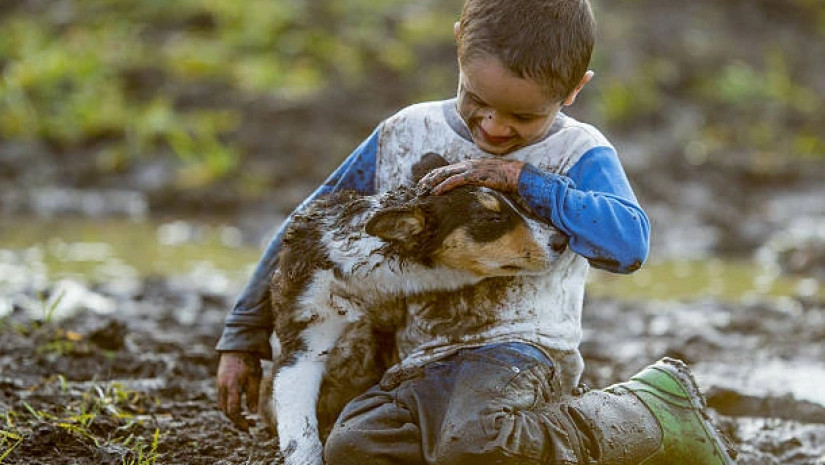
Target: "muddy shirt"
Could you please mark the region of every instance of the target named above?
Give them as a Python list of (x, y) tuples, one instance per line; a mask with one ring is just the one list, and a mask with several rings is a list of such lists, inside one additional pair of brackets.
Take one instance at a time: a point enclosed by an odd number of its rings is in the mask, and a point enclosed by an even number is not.
[[(384, 121), (302, 205), (323, 194), (342, 189), (353, 189), (365, 194), (373, 194), (412, 183), (412, 166), (428, 153), (437, 153), (451, 163), (472, 158), (496, 157), (527, 162), (519, 179), (518, 193), (523, 202), (538, 216), (570, 236), (568, 249), (545, 276), (488, 279), (471, 289), (408, 300), (408, 323), (398, 334), (398, 349), (404, 365), (415, 366), (447, 355), (460, 348), (507, 341), (529, 342), (551, 353), (571, 354), (576, 359), (581, 338), (581, 314), (586, 276), (590, 265), (615, 272), (631, 272), (640, 266), (648, 254), (649, 222), (633, 194), (614, 148), (598, 130), (559, 112), (546, 137), (501, 157), (482, 152), (472, 141), (469, 130), (456, 112), (455, 100), (414, 104)], [(281, 243), (283, 225), (265, 252), (246, 288), (228, 317), (218, 350), (254, 350), (271, 357), (268, 338), (271, 331), (268, 284)]]

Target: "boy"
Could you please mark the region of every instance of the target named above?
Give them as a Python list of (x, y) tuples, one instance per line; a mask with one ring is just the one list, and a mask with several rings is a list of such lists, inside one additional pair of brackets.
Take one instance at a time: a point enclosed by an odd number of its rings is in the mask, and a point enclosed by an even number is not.
[[(588, 68), (596, 29), (588, 0), (467, 0), (455, 29), (460, 71), (457, 100), (412, 105), (382, 123), (312, 197), (338, 189), (353, 189), (369, 194), (411, 183), (408, 173), (422, 155), (433, 151), (452, 163), (425, 176), (419, 183), (437, 195), (463, 184), (480, 184), (516, 195), (537, 215), (569, 235), (568, 249), (546, 276), (485, 280), (468, 292), (409, 299), (407, 324), (396, 335), (401, 363), (389, 371), (380, 384), (352, 401), (344, 410), (326, 443), (325, 460), (328, 464), (596, 463), (605, 464), (733, 463), (720, 436), (704, 416), (703, 401), (687, 369), (678, 361), (662, 360), (626, 382), (604, 390), (570, 396), (584, 368), (578, 350), (581, 334), (580, 319), (586, 273), (590, 265), (624, 274), (640, 268), (648, 253), (649, 224), (631, 189), (612, 145), (595, 129), (558, 112), (571, 103), (594, 75)], [(245, 391), (249, 408), (256, 409), (260, 357), (269, 356), (267, 285), (280, 242), (280, 234), (273, 241), (226, 324), (218, 349), (222, 353), (218, 375), (220, 408), (241, 427), (247, 426), (240, 412), (240, 392)]]

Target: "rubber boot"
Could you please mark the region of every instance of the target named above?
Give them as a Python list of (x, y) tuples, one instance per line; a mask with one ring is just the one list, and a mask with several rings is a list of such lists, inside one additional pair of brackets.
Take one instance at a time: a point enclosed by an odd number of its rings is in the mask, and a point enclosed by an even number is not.
[(571, 444), (579, 463), (613, 465), (734, 465), (735, 454), (719, 431), (713, 425), (705, 410), (705, 401), (686, 365), (676, 359), (664, 358), (632, 377), (630, 381), (614, 385), (602, 391), (592, 391), (566, 402), (566, 415), (575, 424), (578, 439)]

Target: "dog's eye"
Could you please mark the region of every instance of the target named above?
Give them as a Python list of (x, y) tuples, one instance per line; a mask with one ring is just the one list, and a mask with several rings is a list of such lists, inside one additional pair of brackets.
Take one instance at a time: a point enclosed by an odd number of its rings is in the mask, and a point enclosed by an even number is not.
[(489, 222), (494, 223), (503, 223), (505, 222), (509, 219), (506, 215), (498, 213), (494, 213), (496, 214), (492, 214), (488, 215), (485, 219)]

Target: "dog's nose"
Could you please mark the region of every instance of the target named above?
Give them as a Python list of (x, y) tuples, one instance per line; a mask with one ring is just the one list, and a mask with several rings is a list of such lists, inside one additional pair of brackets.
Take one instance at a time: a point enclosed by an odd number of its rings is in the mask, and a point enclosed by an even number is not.
[(552, 236), (550, 240), (549, 245), (552, 250), (557, 253), (562, 253), (567, 247), (569, 240), (568, 236), (562, 233), (557, 233)]

